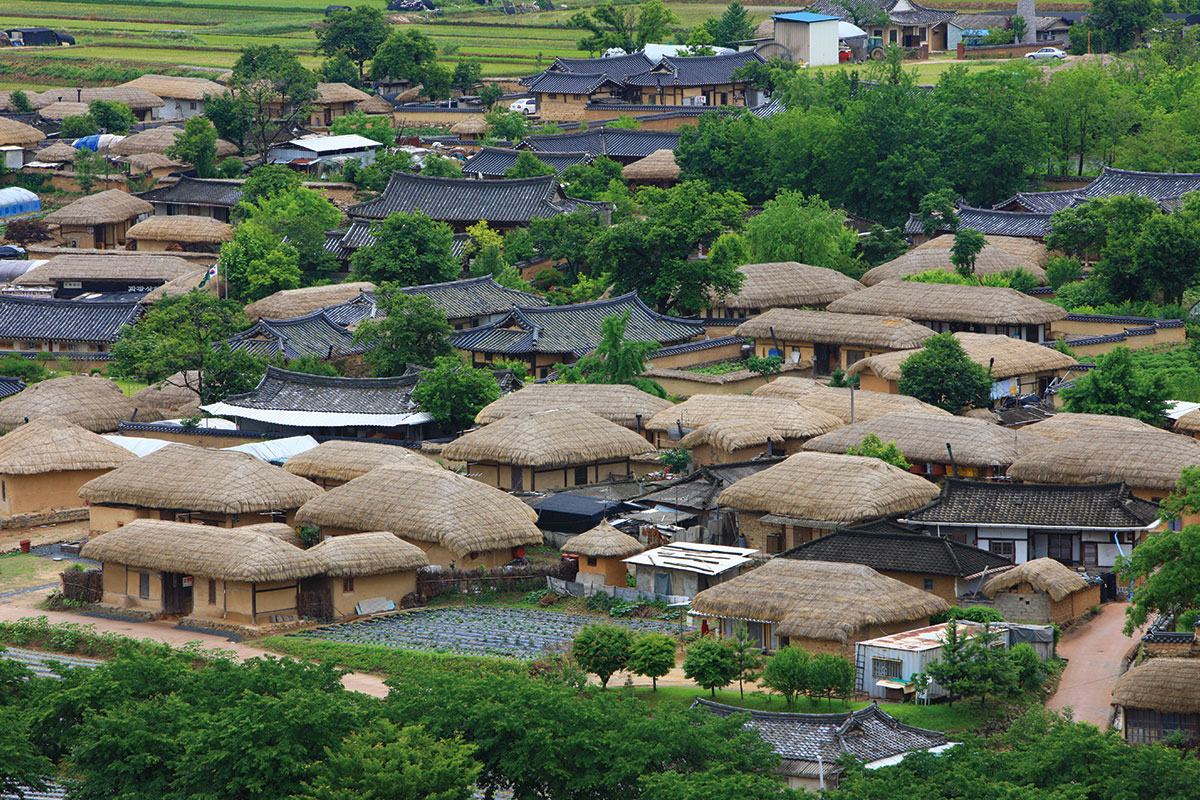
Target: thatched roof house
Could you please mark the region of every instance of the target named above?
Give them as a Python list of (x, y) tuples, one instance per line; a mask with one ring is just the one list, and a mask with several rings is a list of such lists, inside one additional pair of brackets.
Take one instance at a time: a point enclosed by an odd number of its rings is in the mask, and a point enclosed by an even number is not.
[[(1009, 288), (909, 282), (903, 281), (886, 281), (835, 301), (827, 307), (830, 312), (904, 317), (920, 323), (946, 323), (985, 327), (989, 333), (1007, 333), (1010, 328), (1023, 337), (1038, 341), (1036, 332), (1056, 320), (1064, 318), (1068, 312), (1064, 309)], [(1035, 335), (1029, 336), (1025, 326), (1033, 327)]]
[(364, 292), (375, 291), (375, 285), (369, 282), (350, 282), (346, 283), (279, 291), (246, 306), (246, 314), (251, 324), (261, 318), (274, 319), (288, 319), (304, 316), (318, 310), (355, 299)]
[[(750, 317), (775, 308), (823, 307), (834, 300), (864, 288), (862, 284), (836, 270), (789, 261), (740, 265), (737, 270), (745, 277), (743, 283), (737, 292), (714, 303), (714, 307), (723, 308), (729, 316)], [(625, 168), (626, 172), (638, 162)]]
[(1105, 429), (1112, 430), (1120, 429), (1138, 431), (1145, 433), (1159, 433), (1163, 430), (1133, 418), (1115, 415), (1067, 412), (1060, 411), (1044, 420), (1028, 425), (1027, 429), (1045, 438), (1059, 441), (1063, 441), (1083, 432)]
[[(1124, 482), (1131, 487), (1135, 495), (1144, 499), (1159, 500), (1174, 490), (1184, 467), (1200, 464), (1200, 443), (1191, 438), (1163, 431), (1147, 431), (1110, 428), (1100, 428), (1082, 432), (1070, 438), (1023, 456), (1009, 467), (1009, 477), (1026, 482), (1080, 484)], [(1036, 434), (1038, 425), (1032, 429)]]
[[(127, 136), (110, 149), (110, 154), (118, 156), (129, 156), (146, 153), (157, 153), (165, 155), (168, 149), (183, 132), (182, 128), (174, 126), (160, 126)], [(216, 156), (220, 159), (238, 154), (238, 148), (232, 143), (222, 139), (217, 139), (216, 144), (217, 151)]]
[(810, 440), (804, 444), (804, 449), (828, 453), (846, 453), (850, 448), (857, 447), (867, 434), (876, 434), (883, 442), (894, 442), (916, 471), (939, 475), (948, 473), (951, 462), (948, 446), (953, 447), (953, 458), (960, 475), (978, 477), (1001, 475), (1010, 464), (1022, 455), (1052, 446), (1053, 442), (1028, 431), (1008, 429), (980, 420), (965, 417), (906, 412), (893, 412), (845, 427)]
[[(1044, 268), (1049, 257), (1049, 251), (1045, 244), (1037, 239), (1020, 236), (1011, 236), (991, 234), (984, 234), (986, 245), (999, 247), (1019, 260), (1026, 270), (1031, 265)], [(948, 251), (952, 248), (955, 236), (951, 234), (942, 234), (918, 245), (913, 250), (939, 250)]]
[(79, 151), (67, 142), (60, 140), (38, 151), (35, 155), (35, 160), (45, 163), (71, 163), (78, 157)]
[(43, 106), (37, 110), (38, 117), (50, 122), (58, 122), (68, 117), (86, 116), (90, 110), (87, 103), (67, 101), (58, 101)]
[(1123, 673), (1115, 683), (1112, 694), (1112, 704), (1121, 708), (1125, 742), (1132, 744), (1158, 743), (1173, 733), (1182, 732), (1195, 737), (1200, 730), (1200, 692), (1196, 691), (1200, 683), (1200, 658), (1153, 658)]
[(751, 396), (779, 397), (796, 400), (806, 395), (817, 392), (824, 388), (828, 388), (824, 382), (811, 378), (783, 375), (751, 392)]
[(492, 486), (514, 491), (534, 490), (598, 482), (613, 474), (624, 476), (631, 473), (630, 457), (651, 451), (652, 447), (638, 434), (585, 410), (574, 408), (561, 408), (515, 414), (465, 434), (443, 448), (442, 455), (449, 460), (467, 462), (469, 474)]
[(720, 505), (738, 511), (738, 531), (750, 546), (772, 554), (791, 548), (825, 531), (874, 519), (899, 515), (923, 506), (938, 496), (938, 487), (923, 478), (874, 458), (803, 451), (774, 466), (737, 481), (722, 492), (718, 499)]
[(623, 563), (624, 559), (642, 552), (645, 548), (637, 539), (618, 530), (605, 520), (595, 527), (568, 540), (564, 547), (565, 551), (579, 556), (577, 581), (586, 585), (604, 585), (626, 587), (629, 568)]
[(642, 158), (625, 165), (622, 170), (622, 177), (636, 185), (650, 185), (666, 188), (678, 181), (681, 170), (676, 161), (675, 152), (670, 149), (659, 149)]
[(856, 314), (798, 310), (789, 308), (774, 308), (740, 325), (735, 332), (739, 336), (755, 338), (763, 345), (773, 345), (775, 338), (784, 346), (800, 346), (804, 343), (820, 343), (875, 352), (916, 348), (934, 334), (933, 330), (904, 318)]
[(129, 228), (125, 237), (135, 242), (137, 250), (150, 250), (154, 251), (174, 249), (194, 250), (196, 245), (206, 246), (204, 251), (215, 251), (220, 244), (233, 238), (233, 229), (231, 225), (209, 217), (182, 215), (167, 216), (151, 216)]
[(647, 424), (647, 430), (655, 433), (660, 446), (668, 446), (671, 442), (670, 432), (680, 427), (692, 430), (714, 422), (731, 419), (744, 419), (764, 422), (779, 430), (794, 451), (801, 441), (841, 427), (841, 420), (824, 412), (803, 407), (800, 403), (784, 398), (737, 395), (695, 395), (682, 403), (663, 410), (653, 416)]
[[(862, 277), (862, 283), (870, 287), (885, 281), (902, 279), (906, 276), (934, 270), (950, 273), (957, 272), (951, 260), (949, 248), (919, 247), (904, 254), (895, 259), (868, 270)], [(976, 257), (975, 275), (988, 275), (1020, 268), (1030, 272), (1041, 285), (1046, 282), (1046, 274), (1042, 266), (1029, 260), (1015, 256), (1006, 249), (988, 242)]]
[(155, 177), (161, 177), (184, 167), (184, 163), (173, 159), (164, 154), (154, 153), (142, 153), (126, 157), (125, 161), (131, 166), (131, 174), (149, 173)]
[(150, 385), (133, 394), (130, 398), (138, 408), (147, 407), (161, 410), (170, 418), (196, 415), (199, 411), (200, 394), (190, 386), (198, 385), (198, 372), (193, 370), (186, 373), (178, 372), (168, 377), (159, 383)]
[(268, 521), (290, 521), (293, 512), (308, 501), (322, 494), (322, 489), (311, 482), (250, 455), (232, 450), (214, 450), (174, 444), (162, 448), (112, 472), (88, 482), (80, 490), (80, 495), (91, 507), (91, 532), (110, 530), (129, 520), (168, 514), (167, 519), (182, 519), (232, 527)]
[(317, 526), (327, 535), (387, 530), (425, 550), (431, 564), (498, 567), (523, 554), (525, 545), (542, 543), (542, 533), (535, 527), (536, 513), (519, 499), (449, 470), (434, 471), (400, 464), (383, 466), (331, 490), (305, 504), (296, 515), (296, 524)]
[(146, 91), (160, 98), (193, 101), (202, 101), (205, 95), (219, 97), (226, 88), (213, 81), (202, 78), (177, 77), (158, 74), (146, 74), (120, 85), (124, 88), (132, 87)]
[(874, 391), (852, 390), (847, 387), (830, 387), (808, 379), (783, 376), (754, 390), (752, 396), (775, 397), (787, 397), (797, 400), (803, 406), (820, 410), (842, 419), (844, 423), (863, 422), (887, 414), (902, 412), (944, 416), (949, 416), (949, 412), (906, 395), (890, 394)]
[[(17, 394), (0, 401), (0, 429), (9, 431), (30, 420), (50, 416), (60, 417), (71, 423), (95, 432), (115, 431), (121, 421), (131, 419), (138, 407), (132, 399), (126, 396), (114, 382), (99, 377), (65, 376), (35, 383)], [(147, 409), (138, 414), (144, 421), (148, 415)], [(151, 421), (162, 418), (150, 413)]]
[(698, 593), (692, 600), (691, 613), (711, 618), (766, 623), (771, 629), (763, 635), (764, 645), (773, 650), (789, 644), (813, 650), (852, 654), (855, 642), (928, 625), (928, 618), (949, 608), (947, 601), (858, 564), (786, 559), (773, 559), (760, 567)]
[(0, 117), (0, 146), (20, 146), (24, 148), (29, 148), (45, 139), (45, 134), (37, 128), (6, 117)]
[(50, 224), (74, 226), (90, 226), (111, 224), (131, 220), (139, 216), (153, 213), (153, 206), (147, 202), (120, 190), (110, 189), (83, 197), (47, 215), (44, 220)]
[(366, 576), (406, 570), (417, 570), (429, 565), (428, 560), (421, 549), (404, 541), (388, 531), (376, 531), (327, 538), (307, 551), (317, 558), (325, 574), (332, 576)]
[(80, 104), (86, 108), (95, 100), (119, 102), (135, 112), (135, 116), (145, 119), (151, 109), (163, 107), (164, 103), (161, 97), (142, 88), (127, 85), (90, 88), (73, 87), (47, 90), (29, 97), (33, 108), (42, 110), (57, 104)]
[(1099, 585), (1092, 585), (1083, 577), (1053, 558), (1044, 557), (1030, 560), (992, 578), (983, 587), (983, 594), (994, 602), (996, 610), (1009, 621), (1063, 624), (1078, 618), (1100, 602)]
[(368, 115), (380, 115), (384, 114), (391, 115), (395, 110), (395, 105), (390, 101), (379, 95), (371, 95), (368, 99), (360, 102), (356, 106), (356, 111), (360, 111)]
[(577, 408), (587, 411), (628, 429), (636, 431), (644, 427), (654, 414), (672, 406), (671, 402), (626, 384), (530, 384), (517, 391), (503, 396), (483, 408), (475, 417), (476, 424), (488, 425), (511, 415), (555, 408)]
[(63, 251), (46, 262), (28, 271), (15, 280), (16, 285), (27, 286), (36, 285), (57, 287), (56, 296), (65, 296), (65, 282), (88, 282), (89, 286), (102, 291), (122, 292), (130, 283), (145, 285), (160, 284), (197, 271), (197, 265), (177, 255), (122, 252), (118, 253), (78, 253)]
[(723, 461), (739, 461), (744, 459), (736, 457), (737, 452), (747, 448), (764, 446), (769, 441), (778, 442), (782, 450), (783, 434), (773, 425), (765, 420), (730, 418), (706, 424), (684, 436), (679, 442), (680, 446), (693, 451), (694, 462), (698, 465), (715, 462), (696, 458), (695, 450), (703, 445), (731, 455)]
[(443, 469), (437, 463), (402, 446), (362, 441), (330, 440), (288, 459), (282, 468), (291, 473), (305, 478), (325, 488), (338, 486), (385, 465), (400, 464), (435, 470)]
[(452, 125), (449, 132), (460, 136), (477, 137), (487, 131), (487, 124), (482, 115), (471, 115)]

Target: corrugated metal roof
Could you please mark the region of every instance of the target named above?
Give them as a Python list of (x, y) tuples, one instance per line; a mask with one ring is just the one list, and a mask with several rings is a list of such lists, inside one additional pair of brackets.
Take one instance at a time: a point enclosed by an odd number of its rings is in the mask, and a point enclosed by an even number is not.
[(17, 295), (0, 295), (0, 337), (20, 340), (101, 343), (115, 342), (123, 328), (137, 319), (143, 308), (136, 302), (112, 302), (65, 300), (25, 297)]
[(741, 567), (753, 561), (753, 556), (759, 553), (757, 549), (679, 542), (646, 551), (622, 560), (628, 564), (650, 566), (683, 571), (712, 576), (721, 574)]

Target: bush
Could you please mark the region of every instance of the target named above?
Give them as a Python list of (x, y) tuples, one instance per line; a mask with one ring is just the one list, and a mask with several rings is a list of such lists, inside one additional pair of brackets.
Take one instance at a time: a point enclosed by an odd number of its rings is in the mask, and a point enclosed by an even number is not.
[(1179, 615), (1176, 621), (1175, 630), (1179, 632), (1189, 633), (1194, 632), (1197, 624), (1200, 620), (1200, 609), (1191, 609)]
[(595, 623), (584, 626), (576, 636), (572, 644), (572, 655), (583, 670), (597, 675), (603, 688), (607, 686), (608, 681), (613, 673), (625, 667), (630, 655), (632, 636), (627, 627)]
[(27, 384), (34, 383), (49, 378), (49, 372), (40, 362), (15, 356), (8, 356), (0, 360), (0, 375), (19, 378)]
[(1064, 256), (1055, 256), (1048, 260), (1045, 269), (1048, 284), (1056, 290), (1066, 284), (1078, 281), (1082, 275), (1082, 268), (1078, 260)]
[(984, 606), (963, 607), (953, 606), (947, 611), (930, 617), (930, 623), (936, 625), (953, 619), (981, 623), (1005, 622), (1004, 618), (999, 612), (992, 608)]

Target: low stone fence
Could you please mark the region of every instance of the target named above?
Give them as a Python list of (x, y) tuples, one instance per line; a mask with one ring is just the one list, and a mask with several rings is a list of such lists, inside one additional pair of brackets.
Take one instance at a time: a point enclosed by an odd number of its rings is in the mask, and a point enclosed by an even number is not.
[(15, 529), (85, 520), (89, 519), (89, 512), (87, 508), (74, 508), (43, 512), (18, 514), (6, 519), (0, 519), (0, 530)]
[(567, 562), (550, 564), (533, 564), (509, 567), (488, 571), (460, 569), (422, 570), (417, 576), (417, 594), (424, 599), (444, 594), (476, 594), (488, 591), (506, 592), (535, 590), (545, 586), (547, 578), (563, 580), (574, 580), (577, 565)]
[(1036, 51), (1044, 47), (1065, 47), (1062, 43), (1054, 41), (1044, 41), (1031, 44), (987, 45), (967, 46), (960, 42), (957, 47), (957, 58), (961, 60), (968, 59), (986, 59), (1023, 57), (1028, 53)]

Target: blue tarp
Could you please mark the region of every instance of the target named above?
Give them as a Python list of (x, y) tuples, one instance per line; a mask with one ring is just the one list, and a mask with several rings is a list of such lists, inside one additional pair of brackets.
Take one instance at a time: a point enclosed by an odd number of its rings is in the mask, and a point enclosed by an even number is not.
[(73, 146), (77, 149), (86, 149), (94, 152), (99, 149), (100, 134), (95, 134), (77, 139), (73, 142)]

